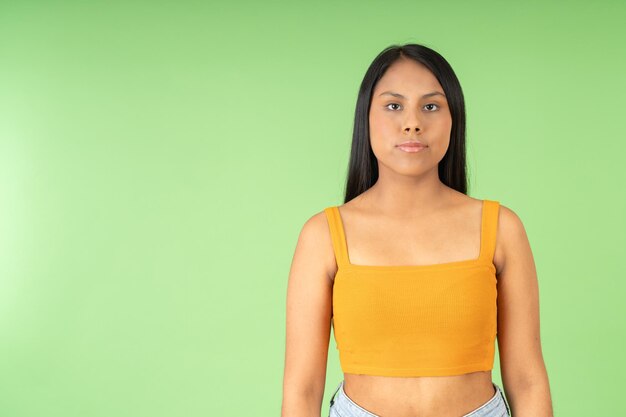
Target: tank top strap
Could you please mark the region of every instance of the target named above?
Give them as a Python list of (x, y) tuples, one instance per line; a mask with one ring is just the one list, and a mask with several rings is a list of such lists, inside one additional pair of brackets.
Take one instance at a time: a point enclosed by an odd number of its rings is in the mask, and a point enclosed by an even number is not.
[(497, 228), (498, 224), (499, 208), (500, 205), (498, 201), (490, 200), (483, 200), (483, 205), (481, 229), (481, 258), (489, 262), (493, 262), (496, 246)]
[(332, 206), (324, 209), (328, 221), (334, 253), (338, 267), (349, 263), (348, 262), (347, 245), (341, 217), (337, 206)]

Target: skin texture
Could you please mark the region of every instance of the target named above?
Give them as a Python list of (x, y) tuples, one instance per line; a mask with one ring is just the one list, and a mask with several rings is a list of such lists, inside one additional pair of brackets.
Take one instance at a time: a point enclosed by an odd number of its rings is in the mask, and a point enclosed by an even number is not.
[[(425, 67), (415, 61), (403, 59), (393, 63), (375, 87), (369, 116), (371, 145), (379, 165), (379, 178), (374, 186), (339, 208), (344, 225), (350, 262), (359, 265), (424, 265), (478, 258), (479, 251), (482, 200), (472, 198), (446, 186), (439, 180), (437, 167), (448, 149), (452, 122), (446, 99), (440, 95), (422, 98), (426, 94), (444, 91), (435, 76)], [(282, 416), (319, 416), (324, 392), (332, 310), (332, 284), (337, 270), (327, 221), (323, 210), (307, 220), (299, 236), (289, 276), (287, 295), (287, 331)], [(513, 211), (501, 204), (494, 260), (498, 282), (498, 345), (504, 390), (514, 417), (534, 416), (538, 417), (553, 416), (547, 375), (541, 351), (539, 324), (538, 284), (533, 256), (523, 224)], [(403, 417), (459, 417), (479, 407), (493, 397), (492, 372), (486, 371), (453, 376), (425, 377), (392, 377), (344, 374), (346, 394), (357, 404), (377, 415)], [(395, 146), (402, 142), (417, 139), (428, 146), (418, 153), (405, 153)], [(402, 94), (404, 98), (380, 94), (387, 91)]]

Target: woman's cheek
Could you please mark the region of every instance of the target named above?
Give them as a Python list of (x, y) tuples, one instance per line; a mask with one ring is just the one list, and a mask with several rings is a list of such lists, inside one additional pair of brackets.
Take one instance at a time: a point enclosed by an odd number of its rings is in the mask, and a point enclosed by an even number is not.
[(371, 133), (370, 143), (373, 152), (375, 156), (379, 161), (384, 162), (388, 161), (392, 158), (394, 158), (395, 146), (391, 137), (388, 133), (379, 131)]
[(440, 141), (442, 142), (437, 142), (433, 143), (431, 151), (433, 156), (439, 161), (441, 161), (447, 152), (449, 145), (449, 141)]

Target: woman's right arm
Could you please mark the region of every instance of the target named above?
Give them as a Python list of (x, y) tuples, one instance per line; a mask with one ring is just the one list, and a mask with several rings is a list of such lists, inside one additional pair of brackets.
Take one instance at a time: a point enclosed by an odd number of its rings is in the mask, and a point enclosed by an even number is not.
[(332, 314), (332, 294), (333, 278), (337, 268), (334, 256), (326, 214), (322, 211), (306, 221), (299, 235), (287, 283), (286, 318), (286, 340), (281, 417), (320, 417), (325, 384)]

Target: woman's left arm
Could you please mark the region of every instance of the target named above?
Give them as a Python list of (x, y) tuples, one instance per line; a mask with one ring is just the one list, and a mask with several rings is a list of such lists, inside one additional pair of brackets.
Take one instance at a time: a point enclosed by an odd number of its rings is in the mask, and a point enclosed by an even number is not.
[(510, 208), (500, 205), (497, 236), (501, 240), (500, 247), (504, 253), (502, 265), (498, 274), (497, 292), (498, 316), (497, 337), (503, 386), (513, 417), (554, 417), (548, 377), (542, 353), (540, 334), (539, 293), (536, 269), (527, 234), (521, 220)]

